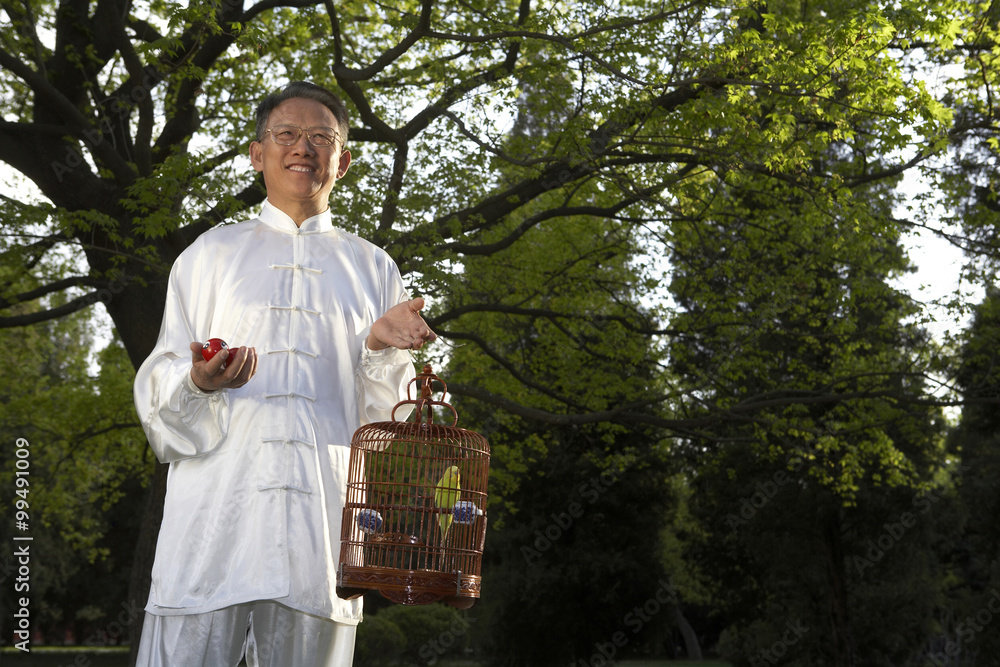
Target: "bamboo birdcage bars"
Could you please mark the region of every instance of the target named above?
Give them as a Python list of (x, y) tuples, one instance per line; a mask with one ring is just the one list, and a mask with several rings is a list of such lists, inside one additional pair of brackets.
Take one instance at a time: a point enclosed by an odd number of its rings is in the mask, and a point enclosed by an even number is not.
[[(351, 445), (346, 500), (342, 524), (338, 593), (345, 597), (355, 597), (372, 588), (394, 602), (412, 605), (441, 601), (459, 608), (470, 608), (480, 596), (482, 555), (485, 539), (487, 517), (485, 512), (490, 451), (484, 436), (457, 427), (458, 415), (452, 405), (433, 398), (432, 383), (440, 383), (442, 400), (448, 388), (427, 366), (407, 387), (408, 399), (394, 406), (390, 421), (364, 425), (355, 432)], [(446, 407), (455, 418), (450, 426), (433, 423), (433, 407)], [(414, 405), (415, 422), (398, 422), (394, 414), (402, 405)], [(419, 384), (420, 398), (413, 399), (410, 392)]]

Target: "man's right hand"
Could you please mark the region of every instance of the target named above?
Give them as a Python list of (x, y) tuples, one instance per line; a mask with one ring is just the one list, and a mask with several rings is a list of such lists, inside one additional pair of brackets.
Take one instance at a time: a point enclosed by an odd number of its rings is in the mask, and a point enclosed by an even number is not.
[[(191, 342), (190, 347), (192, 354), (192, 367), (190, 373), (191, 379), (198, 388), (205, 392), (211, 392), (223, 388), (238, 388), (246, 384), (256, 374), (257, 358), (255, 348), (251, 347), (230, 348), (219, 352), (210, 361), (206, 361), (202, 355), (202, 342)], [(226, 367), (222, 368), (225, 362)]]

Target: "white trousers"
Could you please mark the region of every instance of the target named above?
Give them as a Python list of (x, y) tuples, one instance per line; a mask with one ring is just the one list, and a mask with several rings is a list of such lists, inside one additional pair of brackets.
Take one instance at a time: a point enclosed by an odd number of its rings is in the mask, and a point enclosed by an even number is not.
[(236, 667), (245, 656), (247, 667), (351, 667), (354, 655), (356, 627), (290, 609), (270, 600), (237, 605), (201, 614), (162, 616), (146, 613), (136, 667)]

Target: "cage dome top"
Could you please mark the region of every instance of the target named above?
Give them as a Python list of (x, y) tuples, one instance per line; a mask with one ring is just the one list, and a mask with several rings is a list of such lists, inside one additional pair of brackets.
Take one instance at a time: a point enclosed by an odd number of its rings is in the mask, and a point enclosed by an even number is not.
[[(387, 440), (409, 439), (440, 443), (448, 443), (466, 450), (467, 455), (476, 452), (489, 455), (489, 445), (485, 438), (478, 433), (458, 427), (458, 413), (452, 405), (444, 400), (447, 393), (447, 384), (436, 375), (429, 364), (423, 367), (422, 372), (410, 381), (407, 388), (407, 400), (401, 401), (394, 407), (389, 422), (375, 422), (361, 427), (355, 435), (354, 444), (366, 449), (381, 449)], [(414, 421), (398, 421), (395, 414), (404, 406), (413, 406)], [(448, 424), (434, 423), (435, 408), (441, 408), (452, 421)], [(435, 387), (439, 392), (435, 398)]]

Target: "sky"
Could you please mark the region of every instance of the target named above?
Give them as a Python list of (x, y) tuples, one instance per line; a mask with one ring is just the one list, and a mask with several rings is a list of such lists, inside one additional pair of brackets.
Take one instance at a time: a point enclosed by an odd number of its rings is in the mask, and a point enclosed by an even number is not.
[[(898, 286), (919, 302), (924, 303), (934, 320), (926, 325), (937, 340), (942, 340), (948, 331), (954, 333), (968, 324), (968, 316), (957, 316), (942, 306), (933, 305), (935, 301), (948, 301), (959, 289), (965, 293), (967, 303), (979, 303), (983, 298), (984, 290), (960, 281), (963, 258), (963, 252), (950, 243), (925, 230), (921, 236), (911, 232), (903, 241), (913, 265), (917, 267), (917, 271), (907, 275), (898, 281)], [(918, 169), (910, 169), (904, 177), (898, 188), (904, 199), (895, 212), (897, 218), (904, 219), (912, 216), (906, 208), (907, 200), (932, 187), (922, 180)], [(945, 212), (940, 210), (940, 219), (945, 218)]]
[[(968, 284), (960, 284), (959, 279), (963, 253), (952, 245), (940, 239), (923, 237), (918, 239), (909, 239), (907, 246), (911, 261), (919, 268), (916, 273), (910, 274), (900, 281), (900, 287), (916, 299), (924, 303), (930, 303), (937, 299), (945, 299), (960, 288), (968, 290)], [(947, 330), (953, 331), (967, 322), (966, 318), (957, 318), (940, 307), (930, 307), (936, 321), (927, 326), (937, 338), (941, 338)], [(982, 290), (973, 290), (972, 297), (978, 302), (982, 294)]]

